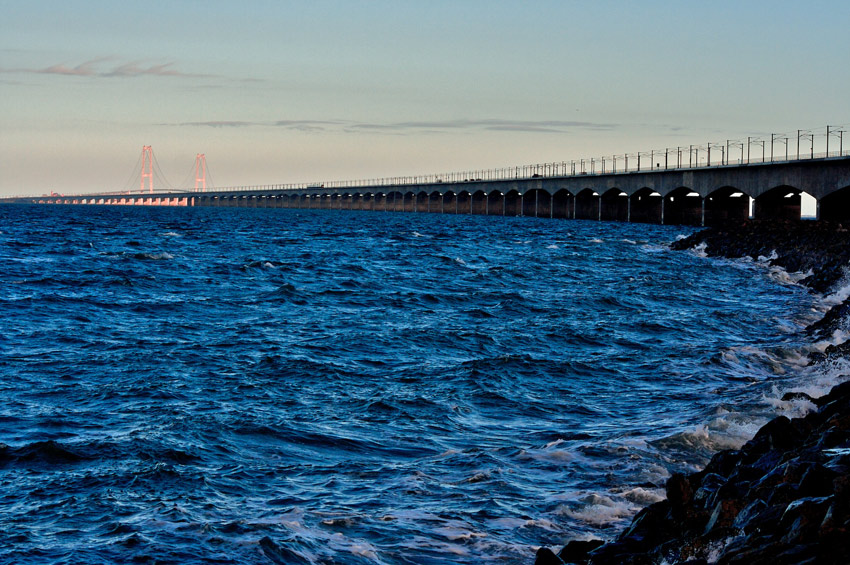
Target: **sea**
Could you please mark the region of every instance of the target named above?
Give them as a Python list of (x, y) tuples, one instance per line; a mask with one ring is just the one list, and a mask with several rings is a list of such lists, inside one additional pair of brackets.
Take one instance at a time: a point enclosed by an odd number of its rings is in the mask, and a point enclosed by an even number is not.
[(561, 546), (572, 539), (613, 538), (642, 507), (662, 499), (670, 473), (697, 471), (717, 450), (741, 446), (763, 423), (779, 414), (798, 415), (811, 407), (805, 400), (782, 401), (786, 391), (828, 389), (830, 375), (813, 375), (805, 360), (813, 346), (802, 332), (830, 303), (795, 283), (804, 275), (767, 267), (766, 261), (713, 259), (700, 252), (671, 251), (668, 244), (695, 231), (688, 227), (513, 217), (309, 210), (5, 205), (0, 214), (0, 563), (181, 563), (441, 564), (532, 563), (538, 546)]

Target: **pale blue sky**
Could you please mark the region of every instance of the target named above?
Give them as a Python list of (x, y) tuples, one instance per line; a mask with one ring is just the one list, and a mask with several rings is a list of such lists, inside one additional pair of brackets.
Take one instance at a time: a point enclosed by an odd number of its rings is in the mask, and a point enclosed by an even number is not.
[(565, 2), (403, 1), (222, 2), (0, 1), (0, 195), (123, 189), (144, 145), (152, 145), (163, 172), (175, 185), (186, 179), (197, 152), (205, 153), (215, 185), (260, 184), (402, 175), (558, 161), (850, 123), (850, 71), (850, 5), (845, 0), (817, 2)]

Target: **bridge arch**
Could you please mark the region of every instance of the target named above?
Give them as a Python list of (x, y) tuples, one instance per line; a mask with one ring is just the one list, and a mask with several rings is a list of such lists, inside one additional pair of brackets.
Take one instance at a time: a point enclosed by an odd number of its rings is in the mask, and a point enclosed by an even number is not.
[(547, 218), (551, 217), (552, 196), (547, 190), (539, 188), (535, 188), (524, 192), (522, 200), (522, 216), (543, 217)]
[(600, 206), (601, 204), (600, 219), (604, 221), (614, 221), (625, 222), (629, 220), (629, 198), (627, 193), (616, 187), (608, 190), (601, 195)]
[(441, 213), (443, 206), (443, 192), (435, 190), (428, 194), (428, 198), (426, 203), (426, 207), (425, 211), (432, 213)]
[(486, 197), (486, 215), (496, 215), (501, 216), (505, 215), (505, 201), (504, 199), (505, 195), (499, 190), (493, 190), (488, 193)]
[(585, 188), (578, 193), (575, 197), (575, 213), (574, 218), (579, 219), (599, 220), (600, 215), (601, 196), (591, 188)]
[(821, 198), (818, 204), (818, 219), (828, 221), (848, 223), (850, 220), (850, 185), (834, 191)]
[(474, 191), (471, 195), (470, 212), (471, 214), (480, 215), (487, 215), (487, 193), (483, 190), (479, 189)]
[(704, 200), (704, 224), (707, 226), (720, 224), (730, 221), (743, 220), (748, 218), (750, 213), (750, 196), (735, 187), (725, 186), (712, 191)]
[(703, 207), (703, 199), (700, 194), (687, 187), (682, 186), (670, 191), (664, 198), (664, 224), (673, 225), (685, 225), (698, 226), (702, 225)]
[(573, 217), (574, 211), (574, 195), (568, 190), (563, 188), (558, 190), (553, 194), (552, 199), (551, 217), (564, 219)]
[(472, 214), (472, 195), (469, 190), (464, 189), (457, 193), (454, 212), (461, 214)]
[(457, 199), (457, 193), (453, 190), (446, 190), (442, 195), (441, 206), (440, 213), (447, 213), (454, 214), (456, 213)]
[(402, 196), (402, 203), (401, 207), (402, 211), (407, 212), (414, 212), (415, 205), (416, 199), (416, 194), (413, 190), (409, 190), (404, 192)]
[(421, 190), (416, 193), (414, 199), (413, 198), (414, 210), (416, 212), (424, 212), (428, 211), (429, 205), (428, 207), (429, 194), (426, 190)]
[(756, 198), (754, 206), (754, 219), (774, 219), (797, 220), (801, 219), (801, 195), (803, 191), (795, 187), (787, 185), (780, 185), (765, 192)]
[(523, 209), (522, 207), (523, 199), (522, 193), (515, 189), (513, 189), (504, 194), (504, 216), (518, 216), (522, 215)]
[(648, 187), (643, 187), (630, 196), (630, 221), (641, 223), (662, 223), (662, 215), (663, 199), (660, 194), (653, 189)]
[(397, 212), (403, 211), (403, 194), (397, 190), (392, 190), (387, 196), (387, 209), (392, 211)]

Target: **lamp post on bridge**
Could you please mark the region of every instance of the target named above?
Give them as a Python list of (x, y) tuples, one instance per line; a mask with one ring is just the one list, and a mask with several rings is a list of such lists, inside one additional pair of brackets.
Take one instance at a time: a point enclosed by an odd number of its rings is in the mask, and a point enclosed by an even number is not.
[(838, 134), (839, 140), (839, 151), (838, 155), (841, 156), (843, 153), (843, 136), (844, 130), (842, 129), (834, 130), (830, 131), (831, 126), (827, 126), (826, 145), (826, 156), (829, 157), (829, 144), (830, 136)]

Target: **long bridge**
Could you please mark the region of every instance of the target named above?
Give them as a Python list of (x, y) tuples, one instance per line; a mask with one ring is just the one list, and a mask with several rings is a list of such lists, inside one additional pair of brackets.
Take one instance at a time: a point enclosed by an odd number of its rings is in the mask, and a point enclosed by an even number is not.
[(815, 199), (817, 220), (850, 220), (850, 154), (843, 149), (843, 136), (838, 151), (829, 152), (828, 138), (836, 133), (827, 129), (827, 152), (814, 154), (814, 137), (811, 133), (811, 151), (801, 154), (798, 146), (797, 156), (779, 161), (762, 157), (750, 158), (751, 140), (739, 144), (740, 158), (731, 160), (729, 143), (720, 146), (720, 160), (710, 161), (712, 145), (701, 147), (707, 158), (702, 163), (694, 146), (634, 155), (622, 155), (600, 160), (586, 160), (452, 174), (294, 185), (260, 185), (201, 190), (148, 191), (109, 193), (69, 196), (57, 195), (8, 198), (2, 202), (63, 205), (122, 205), (280, 208), (516, 216), (671, 224), (708, 225), (734, 219), (757, 218), (800, 219), (803, 192)]

